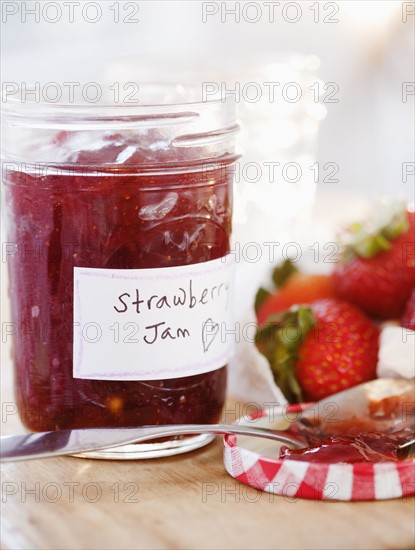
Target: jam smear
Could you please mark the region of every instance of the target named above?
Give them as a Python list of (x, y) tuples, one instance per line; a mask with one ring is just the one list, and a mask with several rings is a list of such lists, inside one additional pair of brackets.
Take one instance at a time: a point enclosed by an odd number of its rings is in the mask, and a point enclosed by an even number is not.
[[(233, 176), (229, 158), (222, 163), (215, 159), (215, 169), (201, 169), (197, 162), (198, 151), (170, 150), (160, 136), (150, 130), (139, 138), (127, 140), (117, 135), (101, 136), (101, 146), (88, 151), (76, 133), (60, 132), (52, 142), (66, 161), (52, 170), (17, 170), (8, 172), (5, 184), (9, 221), (9, 241), (18, 244), (18, 252), (10, 260), (10, 291), (14, 323), (17, 328), (13, 349), (16, 397), (22, 421), (30, 430), (37, 431), (86, 427), (184, 423), (213, 423), (218, 421), (225, 398), (226, 382), (226, 366), (212, 372), (176, 379), (145, 381), (114, 381), (73, 379), (73, 267), (124, 269), (161, 268), (194, 264), (220, 258), (230, 250)], [(145, 166), (165, 164), (165, 173), (145, 173)], [(80, 141), (78, 152), (74, 153), (76, 140)]]
[(410, 436), (404, 433), (392, 434), (385, 434), (373, 432), (363, 432), (356, 436), (331, 436), (318, 444), (302, 449), (290, 449), (287, 447), (282, 447), (280, 453), (280, 458), (287, 460), (296, 460), (317, 463), (348, 463), (371, 462), (385, 462), (398, 461), (397, 449), (403, 443), (409, 440)]

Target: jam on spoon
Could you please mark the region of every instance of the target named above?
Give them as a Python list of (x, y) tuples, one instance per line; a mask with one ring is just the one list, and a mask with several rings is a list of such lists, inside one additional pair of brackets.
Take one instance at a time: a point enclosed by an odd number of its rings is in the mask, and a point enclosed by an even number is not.
[(290, 449), (285, 446), (281, 448), (280, 454), (280, 458), (287, 460), (296, 460), (317, 463), (339, 463), (380, 462), (399, 461), (398, 450), (401, 445), (410, 439), (411, 435), (406, 432), (400, 432), (393, 434), (385, 434), (373, 432), (363, 432), (357, 436), (331, 436), (319, 443), (303, 449)]

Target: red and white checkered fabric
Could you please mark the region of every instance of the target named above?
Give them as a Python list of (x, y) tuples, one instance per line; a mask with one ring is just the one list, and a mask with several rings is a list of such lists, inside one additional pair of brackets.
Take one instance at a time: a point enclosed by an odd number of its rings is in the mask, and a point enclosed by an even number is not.
[[(303, 498), (319, 500), (346, 501), (379, 500), (403, 497), (415, 494), (415, 459), (388, 463), (322, 464), (268, 457), (238, 445), (237, 435), (225, 435), (224, 440), (224, 464), (227, 471), (232, 477), (245, 484), (264, 491), (293, 498)], [(294, 406), (286, 412), (298, 412), (298, 406)], [(255, 414), (255, 418), (268, 416), (264, 410), (261, 415)], [(247, 419), (253, 420), (254, 416)]]

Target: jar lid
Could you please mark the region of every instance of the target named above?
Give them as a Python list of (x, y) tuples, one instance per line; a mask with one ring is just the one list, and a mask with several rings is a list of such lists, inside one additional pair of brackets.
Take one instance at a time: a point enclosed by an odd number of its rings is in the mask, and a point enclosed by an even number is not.
[[(404, 497), (415, 494), (415, 459), (403, 460), (399, 462), (368, 463), (335, 463), (331, 464), (279, 459), (279, 443), (259, 438), (239, 437), (235, 435), (225, 435), (224, 440), (224, 463), (226, 471), (235, 479), (254, 488), (290, 499), (301, 498), (328, 501), (373, 501)], [(299, 409), (298, 404), (287, 408), (277, 407), (239, 419), (237, 423), (250, 424), (254, 421), (258, 427), (274, 428), (286, 413), (296, 413)], [(301, 411), (309, 405), (301, 405)]]

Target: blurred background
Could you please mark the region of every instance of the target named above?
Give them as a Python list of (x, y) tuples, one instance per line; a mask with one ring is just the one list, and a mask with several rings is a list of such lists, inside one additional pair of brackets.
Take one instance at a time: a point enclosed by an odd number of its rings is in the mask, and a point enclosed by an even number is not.
[(313, 55), (319, 58), (318, 76), (324, 81), (336, 83), (335, 103), (325, 103), (327, 115), (321, 125), (318, 138), (318, 155), (321, 163), (336, 162), (339, 166), (338, 183), (320, 184), (319, 192), (400, 193), (412, 197), (414, 181), (413, 176), (404, 182), (402, 176), (402, 162), (414, 161), (414, 95), (409, 95), (406, 102), (401, 101), (403, 82), (414, 82), (414, 3), (395, 0), (351, 0), (332, 2), (201, 2), (197, 0), (81, 2), (28, 2), (2, 1), (2, 82), (101, 81), (118, 66), (125, 68), (125, 57), (130, 58), (130, 75), (123, 73), (127, 80), (140, 81), (140, 65), (149, 61), (162, 81), (166, 67), (180, 75), (181, 67), (216, 70), (220, 76), (223, 64), (243, 71), (288, 54)]

